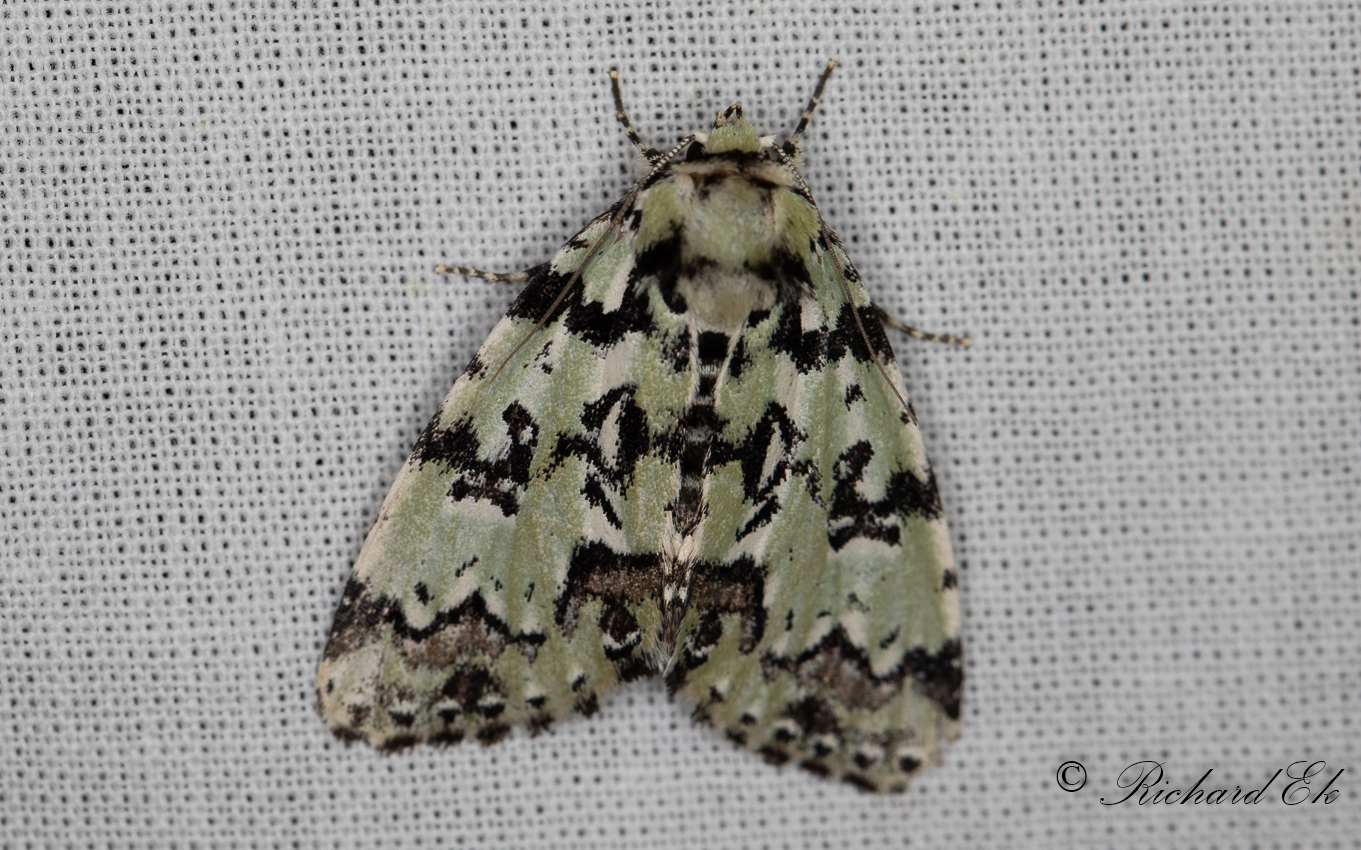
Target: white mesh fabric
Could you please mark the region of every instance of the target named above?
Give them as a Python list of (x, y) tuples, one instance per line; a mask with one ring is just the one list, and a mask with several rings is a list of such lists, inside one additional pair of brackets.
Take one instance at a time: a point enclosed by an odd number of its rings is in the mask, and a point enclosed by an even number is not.
[[(1358, 5), (1351, 3), (1060, 3), (831, 6), (813, 4), (301, 2), (21, 3), (0, 6), (0, 234), (0, 458), (0, 847), (425, 847), (1358, 846), (1361, 412), (1358, 271)], [(647, 142), (665, 148), (737, 99), (764, 132), (787, 133), (827, 57), (842, 61), (805, 141), (807, 182), (878, 300), (916, 325), (975, 336), (969, 352), (894, 339), (940, 481), (960, 568), (967, 672), (962, 739), (902, 797), (880, 798), (765, 764), (691, 721), (655, 681), (619, 689), (594, 718), (561, 723), (545, 736), (384, 756), (329, 740), (314, 712), (313, 673), (352, 559), (416, 435), (514, 293), (513, 287), (432, 275), (439, 260), (509, 271), (535, 264), (630, 186), (635, 156), (615, 122), (604, 71), (618, 64), (635, 122)], [(1280, 778), (1259, 805), (1107, 806), (1122, 767), (1145, 758), (1165, 763), (1170, 787), (1254, 787), (1296, 760), (1326, 760), (1339, 800), (1284, 806)], [(1054, 773), (1069, 758), (1086, 764), (1089, 786), (1067, 794)]]

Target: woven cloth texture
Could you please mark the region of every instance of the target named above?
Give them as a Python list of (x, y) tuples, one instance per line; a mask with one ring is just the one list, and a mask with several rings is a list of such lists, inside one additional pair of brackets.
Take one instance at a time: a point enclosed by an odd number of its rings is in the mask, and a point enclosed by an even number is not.
[[(499, 5), (403, 0), (0, 3), (0, 847), (1361, 847), (1361, 11), (1355, 3), (1041, 3), (546, 2)], [(492, 746), (421, 747), (384, 757), (324, 731), (312, 694), (316, 666), (343, 583), (408, 448), (514, 294), (514, 287), (432, 274), (439, 261), (510, 271), (543, 262), (577, 228), (628, 191), (637, 155), (617, 125), (605, 71), (618, 66), (634, 122), (650, 145), (667, 148), (738, 99), (763, 133), (788, 133), (828, 57), (841, 64), (805, 137), (805, 177), (876, 299), (915, 326), (973, 335), (972, 350), (893, 337), (940, 484), (961, 580), (966, 679), (961, 739), (903, 795), (878, 798), (797, 770), (773, 768), (691, 721), (658, 681), (618, 688), (592, 718)], [(1281, 773), (1257, 804), (1107, 805), (1125, 795), (1116, 780), (1129, 764), (1162, 763), (1168, 789), (1256, 788), (1297, 762), (1324, 762), (1308, 790), (1331, 779), (1336, 798), (1287, 806)], [(1059, 787), (1068, 760), (1086, 768), (1087, 786)]]

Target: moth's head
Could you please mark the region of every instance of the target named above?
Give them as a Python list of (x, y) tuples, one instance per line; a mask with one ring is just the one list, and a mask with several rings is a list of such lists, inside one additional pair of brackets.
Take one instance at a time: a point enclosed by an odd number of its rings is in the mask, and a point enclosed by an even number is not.
[(774, 136), (758, 136), (753, 125), (746, 120), (740, 103), (734, 103), (716, 117), (711, 133), (695, 133), (692, 142), (683, 154), (683, 158), (688, 161), (734, 153), (763, 155), (772, 161), (792, 165), (797, 169), (801, 164), (801, 153), (796, 143), (786, 143), (782, 148), (776, 145)]

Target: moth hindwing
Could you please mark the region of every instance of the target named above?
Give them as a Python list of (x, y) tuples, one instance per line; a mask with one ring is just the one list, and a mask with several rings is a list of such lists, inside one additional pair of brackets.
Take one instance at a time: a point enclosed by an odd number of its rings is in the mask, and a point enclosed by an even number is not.
[(441, 270), (527, 284), (426, 427), (383, 505), (344, 591), (318, 674), (319, 711), (334, 734), (388, 750), (420, 742), (498, 741), (516, 724), (537, 732), (568, 712), (592, 713), (615, 684), (658, 673), (694, 705), (694, 715), (775, 763), (791, 762), (874, 791), (899, 791), (920, 767), (940, 760), (940, 740), (957, 735), (962, 680), (956, 583), (937, 487), (881, 321), (837, 237), (825, 225), (798, 170), (800, 137), (833, 66), (830, 62), (794, 134), (781, 144), (757, 135), (737, 104), (666, 153), (643, 147), (626, 118), (612, 71), (619, 117), (646, 160), (647, 174), (623, 199), (568, 241), (547, 264), (513, 276), (441, 266)]

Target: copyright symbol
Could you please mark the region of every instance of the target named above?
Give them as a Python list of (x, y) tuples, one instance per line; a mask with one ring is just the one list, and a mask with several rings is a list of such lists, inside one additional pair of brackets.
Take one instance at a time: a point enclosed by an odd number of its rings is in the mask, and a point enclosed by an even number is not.
[(1060, 788), (1068, 792), (1076, 792), (1085, 786), (1087, 779), (1087, 773), (1084, 766), (1080, 762), (1069, 760), (1059, 766), (1056, 775), (1056, 781)]

